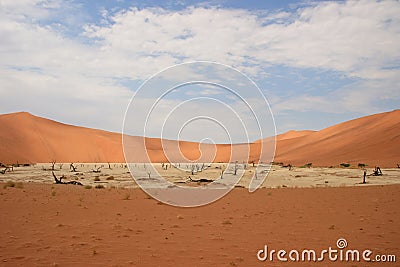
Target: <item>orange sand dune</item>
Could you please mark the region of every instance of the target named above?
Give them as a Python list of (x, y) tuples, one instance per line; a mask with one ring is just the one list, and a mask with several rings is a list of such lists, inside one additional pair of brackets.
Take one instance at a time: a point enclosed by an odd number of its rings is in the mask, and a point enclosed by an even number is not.
[[(311, 162), (316, 166), (330, 166), (346, 162), (355, 164), (360, 163), (385, 167), (393, 167), (400, 162), (400, 109), (395, 111), (369, 116), (339, 124), (319, 131), (290, 131), (276, 137), (277, 147), (275, 161), (299, 165)], [(49, 162), (53, 160), (60, 162), (125, 162), (122, 147), (121, 134), (69, 125), (34, 116), (25, 112), (9, 114), (0, 115), (0, 162), (7, 163), (16, 163)], [(199, 144), (192, 142), (175, 141), (129, 136), (127, 140), (129, 157), (130, 161), (144, 162), (148, 156), (136, 151), (143, 151), (144, 143), (152, 161), (157, 162), (180, 159), (182, 156), (173, 149), (179, 146), (184, 156), (189, 159), (196, 159), (200, 157)], [(246, 144), (234, 145), (239, 151), (243, 151), (243, 158), (235, 156), (237, 160), (244, 160), (250, 152), (250, 161), (258, 160), (262, 144), (266, 145), (271, 138), (267, 138), (251, 144), (249, 148)], [(217, 145), (215, 162), (226, 162), (230, 160), (231, 152), (231, 145)], [(202, 144), (202, 154), (214, 152), (214, 146)]]
[(378, 165), (388, 167), (395, 167), (396, 163), (400, 163), (400, 109), (394, 111), (368, 116), (338, 124), (316, 132), (312, 132), (305, 135), (294, 138), (281, 140), (277, 141), (277, 151), (275, 161), (280, 162), (290, 163), (294, 165), (304, 164), (310, 162), (315, 165), (324, 166), (337, 165), (341, 163), (349, 163), (353, 164), (364, 163), (371, 166)]

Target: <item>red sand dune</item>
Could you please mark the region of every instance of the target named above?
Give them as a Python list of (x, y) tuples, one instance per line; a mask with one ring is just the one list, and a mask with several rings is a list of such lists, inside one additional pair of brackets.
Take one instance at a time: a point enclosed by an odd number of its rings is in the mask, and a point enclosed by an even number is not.
[(314, 165), (324, 166), (337, 165), (341, 163), (349, 163), (353, 164), (364, 163), (371, 166), (378, 165), (386, 167), (395, 167), (396, 163), (400, 163), (400, 110), (396, 110), (391, 112), (382, 113), (364, 117), (338, 124), (316, 132), (310, 132), (305, 135), (277, 141), (277, 150), (275, 161), (280, 162), (290, 163), (294, 165), (304, 164), (310, 162)]
[[(393, 167), (400, 162), (400, 109), (390, 112), (373, 115), (346, 122), (318, 131), (291, 131), (277, 136), (277, 148), (275, 162), (282, 162), (294, 165), (302, 165), (311, 161), (316, 166), (324, 166), (337, 165), (344, 162), (355, 164), (360, 163), (385, 167)], [(53, 160), (60, 162), (125, 162), (122, 150), (121, 134), (69, 125), (34, 116), (25, 112), (9, 114), (0, 115), (0, 142), (1, 146), (0, 155), (0, 162), (7, 163), (16, 163), (49, 162)], [(134, 153), (143, 149), (145, 139), (148, 154), (153, 162), (160, 162), (167, 160), (159, 139), (138, 137), (129, 137), (129, 147), (132, 152), (130, 161), (145, 161), (146, 157), (143, 153)], [(173, 146), (179, 146), (186, 157), (192, 159), (197, 159), (200, 155), (198, 143), (190, 142), (180, 142), (165, 140), (166, 144)], [(215, 162), (226, 162), (230, 160), (230, 145), (218, 145)], [(250, 160), (257, 160), (259, 156), (260, 146), (272, 138), (267, 138), (250, 144)], [(247, 153), (247, 145), (234, 145)], [(214, 147), (205, 145), (205, 150), (210, 151)], [(173, 158), (179, 157), (175, 152), (171, 154)]]

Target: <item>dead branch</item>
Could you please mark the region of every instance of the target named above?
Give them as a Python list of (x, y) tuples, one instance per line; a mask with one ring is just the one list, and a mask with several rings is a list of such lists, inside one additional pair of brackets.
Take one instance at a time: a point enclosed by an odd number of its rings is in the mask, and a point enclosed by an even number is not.
[(14, 168), (12, 165), (8, 166), (3, 165), (4, 169), (0, 171), (1, 174), (5, 174), (8, 170), (10, 172), (14, 170), (13, 168)]
[(95, 169), (92, 169), (92, 172), (96, 173), (100, 173), (101, 171), (102, 166), (98, 167), (95, 171)]
[(77, 172), (77, 166), (74, 166), (72, 162), (70, 165), (70, 169), (73, 169), (70, 171), (74, 172)]
[(212, 182), (215, 181), (210, 179), (204, 178), (203, 178), (195, 180), (193, 179), (189, 176), (189, 180), (193, 182)]
[(52, 174), (54, 178), (56, 184), (67, 184), (80, 185), (82, 186), (83, 184), (77, 181), (62, 182), (62, 179), (66, 177), (64, 175), (62, 176), (58, 179), (52, 170)]
[(51, 163), (51, 170), (54, 171), (55, 169), (56, 160), (53, 160)]

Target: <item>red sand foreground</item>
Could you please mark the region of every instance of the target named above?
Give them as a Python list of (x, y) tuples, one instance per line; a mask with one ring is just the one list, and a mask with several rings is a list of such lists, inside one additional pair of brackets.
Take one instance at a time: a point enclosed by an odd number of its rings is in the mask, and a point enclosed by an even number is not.
[[(198, 208), (178, 208), (164, 205), (149, 197), (139, 189), (85, 189), (80, 186), (23, 184), (23, 188), (4, 188), (1, 183), (0, 194), (0, 266), (312, 266), (400, 266), (400, 185), (335, 188), (283, 189), (262, 189), (251, 194), (245, 189), (236, 188), (224, 198), (210, 205)], [(323, 262), (292, 262), (282, 263), (277, 260), (261, 262), (257, 260), (256, 253), (266, 245), (271, 249), (299, 250), (312, 249), (318, 252), (329, 247), (336, 248), (336, 240), (344, 237), (348, 243), (347, 249), (372, 250), (374, 254), (396, 255), (397, 263), (357, 262), (330, 262), (327, 256)]]

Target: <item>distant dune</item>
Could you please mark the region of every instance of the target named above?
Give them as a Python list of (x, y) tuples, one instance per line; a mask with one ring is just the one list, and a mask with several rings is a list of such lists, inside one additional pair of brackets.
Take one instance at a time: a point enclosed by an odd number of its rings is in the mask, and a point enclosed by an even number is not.
[[(281, 162), (294, 165), (301, 165), (311, 162), (315, 166), (326, 166), (337, 165), (344, 162), (353, 164), (364, 163), (372, 166), (393, 167), (400, 162), (400, 110), (368, 116), (346, 122), (318, 131), (292, 131), (276, 136), (277, 148), (275, 162)], [(10, 114), (0, 115), (0, 163), (24, 163), (47, 162), (54, 160), (58, 162), (124, 162), (121, 134), (69, 125), (38, 117), (26, 112), (19, 112)], [(128, 140), (131, 161), (145, 161), (146, 155), (134, 152), (142, 151), (145, 141), (148, 153), (152, 161), (159, 162), (167, 161), (166, 154), (162, 151), (161, 140), (153, 138), (134, 137), (130, 136)], [(179, 145), (184, 155), (190, 159), (197, 159), (200, 155), (199, 144), (192, 142), (180, 142), (166, 140), (164, 144), (169, 158), (176, 160), (181, 156), (174, 153), (169, 153), (170, 149)], [(228, 162), (230, 155), (230, 145), (217, 145), (215, 162)], [(268, 141), (271, 137), (250, 144), (250, 160), (257, 160), (259, 156), (260, 146)], [(213, 146), (204, 145), (204, 151), (214, 153)], [(246, 144), (234, 145), (245, 151)]]
[(364, 117), (338, 124), (316, 132), (309, 132), (300, 136), (278, 140), (277, 145), (277, 152), (275, 158), (276, 162), (290, 163), (294, 165), (304, 164), (308, 162), (313, 163), (313, 165), (326, 166), (337, 165), (341, 163), (349, 163), (353, 164), (364, 163), (371, 166), (378, 165), (388, 167), (395, 167), (396, 163), (400, 163), (400, 110), (396, 110), (391, 112), (382, 113)]

